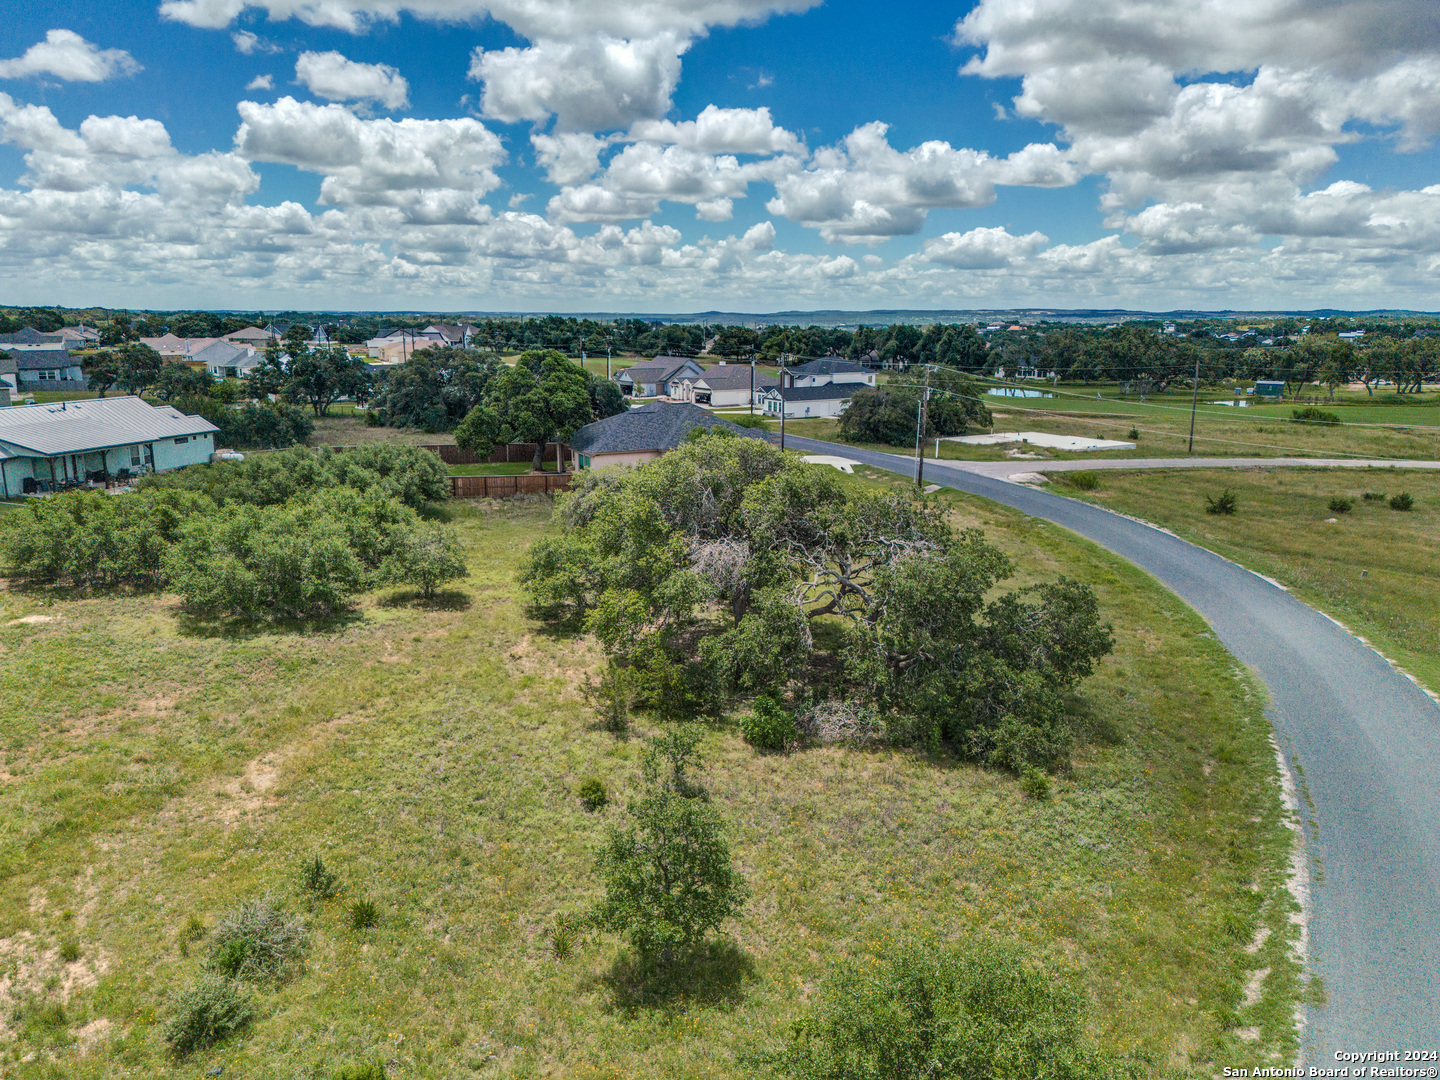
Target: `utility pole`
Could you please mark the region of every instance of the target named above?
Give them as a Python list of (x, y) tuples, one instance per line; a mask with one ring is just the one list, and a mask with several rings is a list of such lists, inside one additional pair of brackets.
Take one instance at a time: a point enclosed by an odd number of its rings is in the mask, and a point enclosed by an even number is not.
[(783, 365), (783, 361), (779, 370), (780, 384), (777, 388), (780, 401), (781, 424), (780, 429), (780, 448), (783, 452), (785, 448), (785, 422), (788, 404), (783, 390), (789, 387), (791, 375)]
[(916, 480), (917, 488), (923, 487), (923, 434), (929, 394), (929, 384), (930, 370), (928, 364), (925, 369), (925, 379), (924, 388), (917, 407), (916, 466)]
[(1200, 371), (1200, 360), (1197, 354), (1192, 398), (1192, 412), (1187, 453), (1193, 454), (1193, 445), (1198, 397), (1198, 386)]
[(611, 380), (611, 351), (612, 347), (607, 340), (607, 359), (606, 378), (607, 382)]
[(750, 405), (749, 412), (753, 417), (754, 411), (755, 381), (755, 359), (752, 351), (752, 357), (750, 363)]

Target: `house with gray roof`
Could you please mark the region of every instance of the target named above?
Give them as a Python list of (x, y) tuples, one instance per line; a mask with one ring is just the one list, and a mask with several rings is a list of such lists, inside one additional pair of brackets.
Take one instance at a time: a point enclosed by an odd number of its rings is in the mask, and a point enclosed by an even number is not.
[(787, 419), (836, 417), (843, 413), (854, 393), (867, 387), (862, 383), (845, 382), (816, 385), (771, 386), (764, 391), (757, 391), (757, 401), (765, 416), (779, 418), (782, 413)]
[(197, 366), (202, 365), (215, 378), (238, 378), (248, 374), (263, 358), (263, 354), (247, 344), (221, 339), (191, 354), (190, 363)]
[(21, 349), (0, 345), (0, 353), (11, 361), (0, 372), (0, 378), (13, 392), (58, 391), (85, 391), (88, 387), (88, 378), (79, 361), (64, 348)]
[(630, 409), (625, 412), (584, 426), (571, 437), (569, 444), (577, 467), (584, 469), (618, 465), (634, 466), (656, 458), (680, 446), (694, 429), (724, 430), (739, 437), (765, 439), (766, 432), (740, 427), (691, 403), (671, 402), (656, 402)]
[(685, 376), (702, 376), (706, 370), (692, 358), (661, 355), (650, 361), (643, 361), (621, 371), (614, 377), (625, 396), (640, 397), (663, 396), (680, 397), (682, 388), (681, 382)]
[(761, 390), (778, 385), (777, 380), (753, 373), (749, 364), (722, 364), (707, 369), (699, 376), (683, 376), (680, 380), (680, 392), (672, 396), (714, 408), (747, 406), (751, 404), (752, 378), (757, 400)]
[(823, 358), (787, 368), (793, 377), (793, 382), (796, 387), (851, 383), (861, 385), (874, 386), (876, 381), (875, 373), (869, 368), (854, 362), (837, 358)]
[(208, 461), (214, 450), (214, 434), (219, 428), (199, 416), (187, 416), (171, 406), (153, 407), (137, 397), (122, 397), (0, 408), (0, 496), (9, 497), (44, 491), (122, 473), (161, 472)]

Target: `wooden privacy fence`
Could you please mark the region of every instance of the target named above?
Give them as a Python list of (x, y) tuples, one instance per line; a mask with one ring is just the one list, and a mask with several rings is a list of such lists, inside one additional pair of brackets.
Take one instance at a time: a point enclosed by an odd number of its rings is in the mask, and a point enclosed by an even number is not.
[[(477, 456), (473, 451), (462, 449), (454, 445), (422, 445), (422, 449), (436, 453), (446, 465), (464, 465), (513, 463), (521, 463), (533, 461), (537, 445), (532, 443), (511, 443), (498, 446), (486, 457)], [(568, 446), (562, 443), (547, 443), (543, 460), (560, 464), (568, 454)]]
[(536, 474), (501, 476), (455, 476), (450, 478), (453, 498), (506, 498), (529, 494), (547, 494), (568, 489), (571, 484), (572, 474)]

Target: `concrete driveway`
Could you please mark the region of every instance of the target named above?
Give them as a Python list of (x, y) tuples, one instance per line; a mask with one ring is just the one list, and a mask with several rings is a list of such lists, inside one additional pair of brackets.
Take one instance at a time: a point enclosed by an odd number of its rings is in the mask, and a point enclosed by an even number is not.
[[(1267, 714), (1293, 773), (1299, 765), (1308, 804), (1301, 807), (1312, 874), (1309, 911), (1309, 970), (1324, 980), (1328, 1004), (1308, 1010), (1303, 1050), (1307, 1064), (1335, 1067), (1334, 1051), (1440, 1049), (1440, 706), (1345, 629), (1257, 575), (1168, 533), (1100, 508), (1000, 479), (1013, 473), (1076, 468), (1252, 467), (1440, 467), (1438, 462), (1381, 462), (1268, 459), (1112, 459), (1092, 462), (925, 463), (925, 480), (988, 498), (1073, 530), (1153, 574), (1206, 618), (1227, 648), (1260, 677), (1272, 698)], [(805, 453), (840, 453), (869, 465), (914, 477), (914, 459), (806, 439), (789, 439), (786, 444)]]

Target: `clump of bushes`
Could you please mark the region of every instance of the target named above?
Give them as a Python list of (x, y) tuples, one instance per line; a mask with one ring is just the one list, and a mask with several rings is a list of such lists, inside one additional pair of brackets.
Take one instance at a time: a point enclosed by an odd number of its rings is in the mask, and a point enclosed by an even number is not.
[(1139, 441), (1141, 436), (1139, 430), (1132, 427), (1127, 434), (1127, 438), (1132, 441)]
[(256, 900), (241, 902), (219, 921), (211, 934), (210, 969), (226, 976), (257, 981), (281, 981), (303, 957), (310, 943), (303, 921), (279, 907), (267, 896)]
[(762, 695), (755, 700), (752, 710), (740, 718), (740, 731), (746, 742), (756, 749), (765, 752), (780, 752), (786, 750), (796, 740), (798, 732), (792, 715), (783, 709), (775, 699), (768, 695)]
[(379, 911), (377, 905), (371, 900), (362, 898), (351, 904), (348, 910), (349, 924), (352, 931), (359, 931), (373, 928), (379, 924)]
[(1409, 511), (1413, 509), (1414, 503), (1412, 496), (1407, 493), (1402, 492), (1390, 498), (1389, 503), (1392, 510), (1401, 511)]
[(254, 1011), (249, 996), (232, 981), (217, 973), (206, 973), (188, 986), (172, 995), (169, 1004), (170, 1017), (162, 1030), (165, 1041), (175, 1055), (181, 1057), (213, 1045), (242, 1030), (253, 1021)]
[(1233, 515), (1238, 507), (1238, 496), (1231, 488), (1227, 487), (1217, 496), (1205, 495), (1207, 513), (1217, 515)]
[(594, 812), (604, 807), (608, 802), (608, 794), (606, 786), (600, 778), (592, 776), (584, 780), (579, 786), (577, 794), (585, 810), (589, 812)]
[(993, 945), (964, 951), (913, 947), (877, 963), (852, 962), (841, 967), (826, 981), (816, 1005), (796, 1024), (788, 1047), (771, 1062), (781, 1074), (794, 1080), (927, 1080), (933, 1077), (1050, 1077), (1095, 1080), (1120, 1074), (1124, 1065), (1100, 1052), (1086, 1035), (1085, 1022), (1090, 1002), (1073, 979), (1048, 971), (1015, 949)]
[(1100, 485), (1100, 477), (1098, 472), (1093, 470), (1083, 470), (1064, 474), (1068, 484), (1078, 490), (1091, 491), (1098, 489)]
[(1353, 500), (1343, 497), (1337, 497), (1330, 498), (1328, 505), (1329, 509), (1336, 514), (1342, 514), (1349, 513), (1353, 507)]
[(1385, 501), (1387, 496), (1383, 493), (1366, 491), (1362, 497), (1365, 502), (1378, 502)]
[(28, 502), (21, 510), (0, 517), (0, 555), (13, 574), (35, 583), (94, 587), (171, 585), (193, 611), (245, 618), (307, 618), (328, 616), (349, 606), (357, 594), (379, 584), (414, 584), (429, 599), (441, 583), (463, 576), (467, 570), (458, 544), (443, 526), (423, 523), (413, 508), (448, 495), (448, 480), (439, 458), (417, 447), (378, 447), (339, 453), (294, 450), (240, 463), (219, 463), (146, 479), (140, 492), (119, 497), (84, 491)]
[(550, 934), (552, 952), (556, 961), (564, 961), (570, 956), (586, 925), (586, 920), (572, 915), (558, 914)]
[(1311, 406), (1292, 410), (1292, 417), (1294, 421), (1331, 426), (1340, 425), (1341, 420), (1338, 414)]

